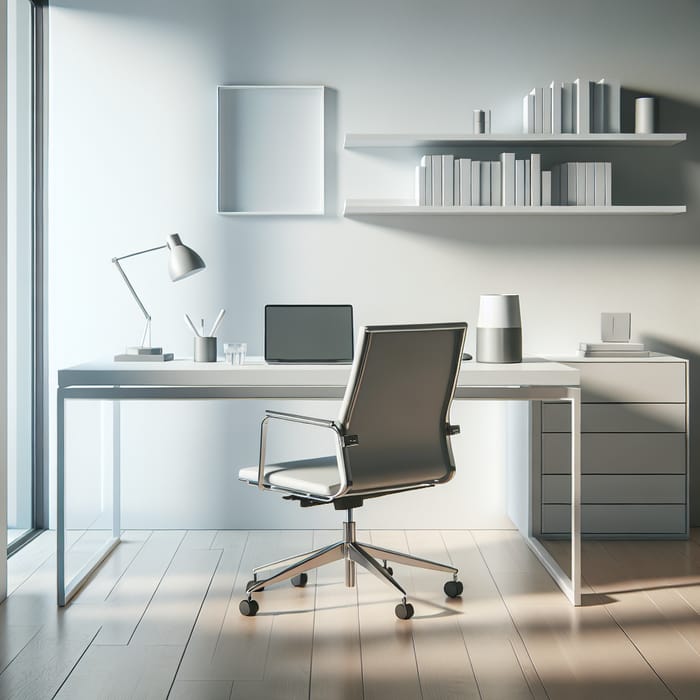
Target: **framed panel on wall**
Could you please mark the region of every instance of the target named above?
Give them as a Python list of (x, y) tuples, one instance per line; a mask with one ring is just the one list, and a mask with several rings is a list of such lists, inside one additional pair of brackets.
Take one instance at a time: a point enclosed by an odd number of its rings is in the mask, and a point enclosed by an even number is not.
[(323, 86), (275, 86), (235, 85), (218, 87), (218, 213), (234, 215), (324, 215), (324, 106), (325, 90)]

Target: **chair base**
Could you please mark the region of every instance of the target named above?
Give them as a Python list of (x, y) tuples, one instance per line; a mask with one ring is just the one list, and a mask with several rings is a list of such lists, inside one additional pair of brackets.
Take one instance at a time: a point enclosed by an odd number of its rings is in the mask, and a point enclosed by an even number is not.
[[(445, 584), (444, 589), (447, 595), (454, 598), (462, 594), (462, 584), (457, 580), (458, 569), (452, 566), (377, 546), (356, 541), (356, 524), (352, 518), (352, 510), (348, 510), (348, 519), (343, 524), (343, 540), (309, 552), (273, 562), (257, 567), (253, 571), (253, 578), (246, 587), (246, 599), (242, 601), (239, 607), (241, 613), (247, 616), (256, 615), (259, 606), (252, 598), (252, 594), (259, 591), (272, 584), (291, 579), (296, 586), (304, 586), (307, 578), (300, 576), (306, 572), (336, 561), (345, 560), (345, 585), (353, 588), (356, 584), (356, 565), (360, 565), (394, 590), (401, 594), (401, 602), (396, 607), (396, 615), (401, 619), (409, 619), (413, 614), (413, 607), (406, 601), (406, 590), (393, 578), (393, 570), (388, 566), (388, 562), (448, 573), (452, 574), (452, 579)], [(282, 569), (265, 578), (259, 578), (260, 573)]]

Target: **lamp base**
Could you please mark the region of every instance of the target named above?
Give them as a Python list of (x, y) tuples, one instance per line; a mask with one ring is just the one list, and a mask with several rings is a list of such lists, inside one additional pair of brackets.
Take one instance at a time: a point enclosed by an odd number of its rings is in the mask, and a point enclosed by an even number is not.
[(174, 353), (163, 353), (163, 349), (159, 347), (128, 347), (126, 353), (121, 353), (114, 356), (114, 361), (119, 362), (162, 362), (174, 360)]

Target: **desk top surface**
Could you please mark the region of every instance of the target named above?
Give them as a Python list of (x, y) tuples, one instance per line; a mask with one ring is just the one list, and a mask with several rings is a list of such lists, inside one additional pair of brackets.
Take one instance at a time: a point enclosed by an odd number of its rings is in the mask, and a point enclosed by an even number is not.
[[(190, 360), (176, 360), (168, 362), (124, 362), (102, 361), (86, 363), (59, 370), (58, 375), (59, 387), (116, 385), (125, 386), (345, 386), (349, 380), (350, 365), (267, 365), (259, 358), (250, 358), (246, 364), (237, 366), (224, 363), (196, 363)], [(521, 364), (484, 364), (473, 361), (463, 362), (458, 381), (459, 387), (480, 386), (579, 386), (579, 370), (560, 363), (540, 358), (526, 358)]]

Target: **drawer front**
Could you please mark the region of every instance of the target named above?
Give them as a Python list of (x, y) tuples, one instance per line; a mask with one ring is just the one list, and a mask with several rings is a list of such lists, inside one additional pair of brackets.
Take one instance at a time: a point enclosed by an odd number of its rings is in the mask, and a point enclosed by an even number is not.
[(641, 362), (612, 362), (566, 363), (580, 371), (580, 377), (583, 402), (638, 402), (661, 403), (686, 402), (686, 364), (679, 362), (655, 363), (639, 361)]
[[(686, 438), (684, 433), (591, 433), (581, 435), (581, 454), (582, 474), (686, 474)], [(570, 433), (543, 433), (542, 438), (542, 474), (570, 474)]]
[[(581, 419), (581, 432), (686, 432), (686, 407), (684, 403), (668, 404), (582, 404)], [(560, 403), (542, 403), (542, 432), (570, 432), (570, 407)]]
[[(581, 504), (685, 504), (686, 498), (685, 475), (586, 475), (581, 478)], [(569, 475), (548, 475), (542, 477), (542, 500), (544, 504), (569, 504), (571, 500), (571, 479)]]
[[(687, 535), (685, 505), (588, 505), (581, 508), (582, 533), (591, 535), (606, 534), (622, 536), (627, 535)], [(542, 531), (543, 535), (566, 534), (570, 533), (570, 505), (544, 505), (542, 509)]]

